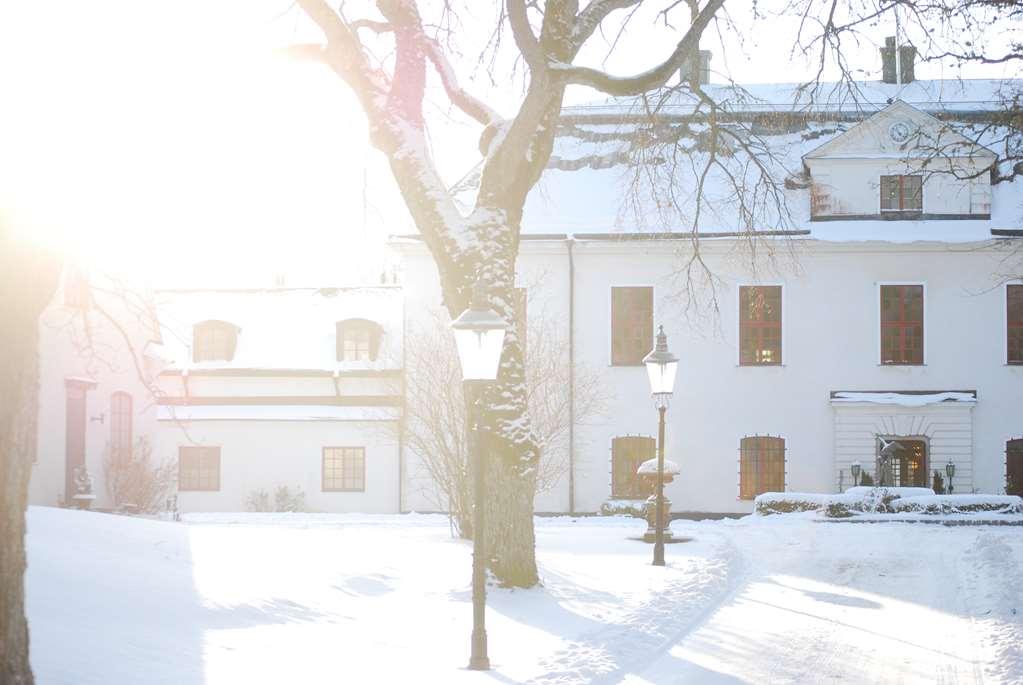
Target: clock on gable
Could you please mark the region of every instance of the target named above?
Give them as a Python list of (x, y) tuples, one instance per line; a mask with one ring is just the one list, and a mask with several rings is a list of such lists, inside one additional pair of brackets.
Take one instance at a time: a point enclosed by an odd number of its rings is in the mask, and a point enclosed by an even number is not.
[(903, 143), (910, 137), (910, 127), (908, 123), (904, 121), (896, 121), (888, 128), (888, 133), (891, 140), (896, 143)]

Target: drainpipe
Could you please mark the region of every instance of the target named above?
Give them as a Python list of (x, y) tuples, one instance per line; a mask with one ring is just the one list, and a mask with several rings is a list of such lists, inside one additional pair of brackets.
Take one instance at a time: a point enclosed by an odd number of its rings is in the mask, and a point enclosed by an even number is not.
[(575, 479), (574, 474), (575, 468), (575, 379), (574, 316), (575, 274), (573, 249), (575, 240), (573, 236), (569, 235), (566, 241), (569, 277), (568, 290), (568, 315), (569, 395), (568, 476), (569, 513), (575, 515)]

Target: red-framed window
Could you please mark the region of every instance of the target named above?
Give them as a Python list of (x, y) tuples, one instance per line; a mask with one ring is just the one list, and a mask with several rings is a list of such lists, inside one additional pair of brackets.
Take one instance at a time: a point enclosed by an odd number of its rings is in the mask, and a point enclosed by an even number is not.
[(322, 490), (326, 492), (351, 491), (365, 491), (365, 447), (324, 447), (323, 451), (322, 464)]
[(777, 365), (782, 363), (782, 286), (741, 286), (739, 294), (740, 300), (740, 365)]
[(613, 287), (611, 319), (612, 335), (612, 365), (641, 365), (643, 358), (653, 349), (653, 287)]
[(739, 484), (740, 499), (748, 500), (767, 492), (785, 492), (785, 441), (782, 437), (759, 436), (743, 437), (740, 443), (740, 455)]
[(179, 446), (179, 452), (178, 491), (220, 491), (220, 446)]
[(922, 211), (922, 191), (923, 177), (919, 175), (882, 175), (880, 186), (880, 208), (882, 212), (891, 211)]
[(1013, 495), (1023, 496), (1023, 438), (1011, 439), (1006, 442), (1006, 494)]
[(653, 437), (637, 436), (623, 436), (612, 439), (612, 497), (626, 499), (644, 499), (650, 494), (637, 474), (638, 468), (643, 462), (656, 456), (655, 451), (656, 442)]
[(922, 285), (881, 285), (880, 290), (881, 320), (881, 363), (893, 365), (923, 365), (924, 339), (924, 289)]
[(111, 395), (110, 408), (110, 447), (111, 455), (115, 463), (130, 461), (132, 454), (133, 424), (132, 398), (130, 394), (119, 390)]
[(1012, 364), (1023, 364), (1023, 285), (1017, 284), (1009, 284), (1007, 288), (1007, 363)]
[(211, 320), (195, 324), (193, 328), (193, 362), (212, 361), (229, 361), (233, 360), (236, 348), (239, 329), (232, 324), (224, 321)]
[(338, 361), (375, 361), (378, 357), (382, 328), (375, 322), (363, 319), (349, 319), (336, 323), (336, 356)]

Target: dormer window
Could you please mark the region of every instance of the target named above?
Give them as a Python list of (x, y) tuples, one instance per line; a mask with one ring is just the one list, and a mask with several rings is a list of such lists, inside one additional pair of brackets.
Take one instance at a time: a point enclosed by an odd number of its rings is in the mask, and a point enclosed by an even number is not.
[(233, 360), (237, 343), (237, 337), (240, 329), (231, 323), (220, 321), (206, 321), (195, 324), (193, 331), (193, 362), (216, 361), (229, 361)]
[(336, 327), (336, 353), (338, 361), (373, 361), (377, 359), (382, 331), (381, 327), (374, 322), (362, 319), (350, 319), (337, 322)]
[(922, 212), (922, 187), (923, 179), (921, 175), (882, 175), (880, 186), (880, 206), (881, 212)]

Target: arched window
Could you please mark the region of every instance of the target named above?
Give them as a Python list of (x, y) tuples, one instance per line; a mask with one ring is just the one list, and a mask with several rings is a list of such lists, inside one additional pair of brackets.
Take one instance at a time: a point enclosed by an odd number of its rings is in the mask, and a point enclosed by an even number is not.
[(121, 463), (129, 461), (132, 455), (133, 425), (132, 396), (125, 392), (119, 391), (111, 394), (110, 409), (110, 445), (111, 457), (115, 463)]
[(378, 355), (382, 330), (380, 326), (374, 322), (363, 319), (349, 319), (336, 323), (336, 355), (338, 361), (375, 361)]
[(210, 320), (198, 323), (193, 327), (193, 362), (212, 361), (231, 361), (234, 356), (237, 343), (237, 337), (240, 329), (233, 324), (223, 321)]
[(656, 456), (655, 451), (656, 442), (652, 437), (636, 436), (623, 436), (612, 439), (612, 498), (637, 499), (645, 498), (650, 494), (636, 473), (641, 463)]
[(743, 437), (740, 444), (740, 481), (739, 485), (740, 499), (754, 499), (757, 495), (769, 492), (785, 492), (785, 441), (782, 437), (759, 436)]

